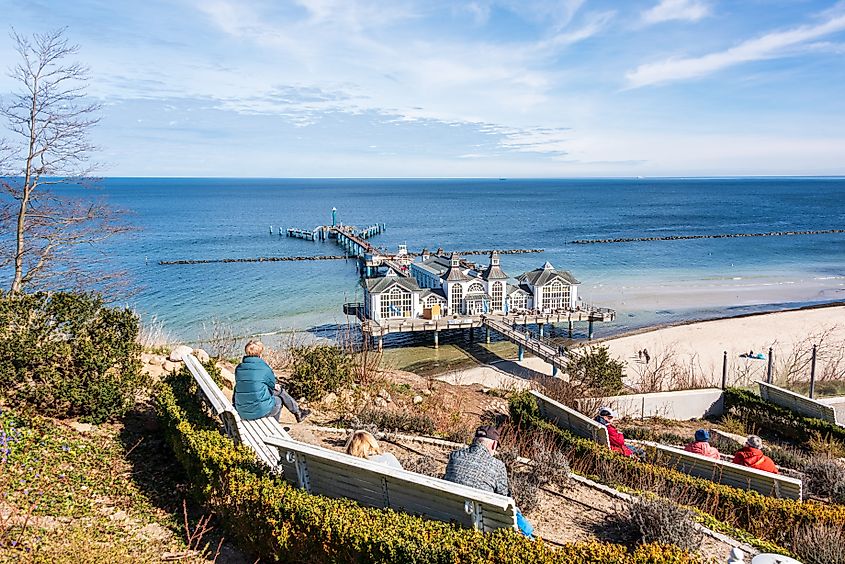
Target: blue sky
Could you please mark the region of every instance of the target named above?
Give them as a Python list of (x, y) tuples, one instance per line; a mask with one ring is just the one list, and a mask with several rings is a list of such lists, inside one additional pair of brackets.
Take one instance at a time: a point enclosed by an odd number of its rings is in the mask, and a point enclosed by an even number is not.
[[(68, 36), (82, 47), (78, 58), (92, 67), (91, 94), (103, 102), (102, 122), (95, 132), (105, 175), (170, 176), (374, 177), (502, 177), (776, 175), (845, 175), (845, 2), (798, 0), (471, 1), (269, 0), (0, 0), (2, 19), (22, 34), (68, 26)], [(0, 36), (0, 63), (7, 68), (15, 61), (10, 40)], [(6, 76), (0, 78), (0, 93), (13, 87)]]

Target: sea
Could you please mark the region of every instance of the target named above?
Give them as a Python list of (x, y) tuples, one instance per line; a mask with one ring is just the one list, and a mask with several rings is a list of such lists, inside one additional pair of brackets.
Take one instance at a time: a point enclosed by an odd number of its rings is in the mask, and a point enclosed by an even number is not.
[[(342, 312), (343, 303), (363, 300), (353, 260), (161, 265), (162, 261), (343, 254), (332, 241), (314, 242), (279, 236), (279, 229), (330, 224), (332, 207), (342, 223), (362, 227), (383, 222), (387, 230), (370, 241), (390, 251), (403, 244), (410, 250), (543, 249), (541, 253), (504, 255), (501, 267), (512, 277), (550, 262), (557, 268), (570, 271), (581, 283), (579, 294), (587, 304), (616, 309), (616, 321), (597, 325), (596, 335), (601, 337), (650, 326), (841, 301), (845, 301), (845, 234), (646, 241), (602, 244), (572, 244), (573, 240), (656, 237), (842, 229), (845, 225), (845, 178), (763, 178), (497, 179), (248, 179), (226, 178), (105, 178), (96, 194), (124, 211), (138, 230), (103, 247), (114, 265), (127, 270), (136, 292), (122, 302), (138, 311), (145, 323), (156, 323), (171, 340), (202, 341), (214, 323), (223, 323), (239, 335), (285, 336), (295, 332), (330, 338), (350, 321)], [(92, 192), (67, 187), (70, 192), (89, 198)], [(583, 337), (586, 327), (576, 326), (576, 337)], [(486, 264), (487, 256), (466, 258)], [(402, 344), (402, 336), (387, 343)]]

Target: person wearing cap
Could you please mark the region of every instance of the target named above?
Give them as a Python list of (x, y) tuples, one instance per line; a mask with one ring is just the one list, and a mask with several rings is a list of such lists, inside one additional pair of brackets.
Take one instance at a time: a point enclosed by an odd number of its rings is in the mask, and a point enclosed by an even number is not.
[(778, 470), (772, 459), (765, 455), (761, 450), (763, 443), (762, 439), (756, 435), (750, 435), (747, 440), (745, 446), (735, 453), (732, 463), (772, 473), (778, 474)]
[[(505, 464), (494, 456), (498, 447), (499, 432), (495, 426), (481, 426), (476, 430), (474, 441), (469, 447), (452, 452), (449, 457), (444, 479), (456, 483), (505, 496), (511, 496), (509, 483)], [(533, 538), (533, 528), (517, 508), (516, 513), (518, 529), (527, 537)]]
[(622, 454), (626, 456), (636, 456), (642, 458), (645, 454), (642, 449), (625, 444), (624, 435), (613, 424), (617, 417), (617, 413), (609, 407), (601, 407), (595, 421), (603, 425), (607, 428), (608, 436), (611, 450)]
[(698, 429), (695, 433), (695, 441), (686, 445), (683, 450), (718, 460), (720, 460), (720, 454), (717, 448), (710, 445), (709, 441), (711, 437), (709, 431), (705, 429)]

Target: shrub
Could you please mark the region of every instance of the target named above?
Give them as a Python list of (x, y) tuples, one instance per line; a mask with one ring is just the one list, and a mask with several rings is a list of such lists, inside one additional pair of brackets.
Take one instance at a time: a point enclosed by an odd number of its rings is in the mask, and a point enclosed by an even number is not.
[(726, 414), (734, 416), (745, 422), (753, 422), (756, 427), (765, 432), (807, 445), (813, 436), (813, 432), (818, 432), (823, 437), (845, 442), (845, 428), (819, 419), (803, 417), (786, 408), (764, 400), (760, 397), (748, 391), (736, 388), (727, 388), (724, 395), (724, 405)]
[(767, 497), (753, 491), (742, 490), (685, 474), (673, 469), (640, 462), (613, 452), (595, 442), (578, 437), (542, 419), (536, 403), (529, 394), (523, 393), (510, 399), (511, 416), (521, 427), (537, 429), (551, 433), (555, 436), (559, 446), (566, 450), (577, 471), (597, 478), (607, 483), (668, 496), (681, 503), (698, 508), (733, 527), (740, 527), (752, 535), (774, 544), (766, 547), (767, 551), (783, 550), (776, 545), (789, 541), (788, 533), (798, 527), (810, 522), (835, 523), (845, 521), (845, 507)]
[(837, 458), (845, 457), (845, 445), (842, 441), (835, 438), (828, 434), (823, 436), (819, 431), (812, 431), (808, 442), (808, 446), (811, 452), (815, 454), (820, 455)]
[(365, 408), (358, 413), (342, 420), (341, 423), (345, 426), (356, 428), (368, 426), (373, 426), (379, 430), (415, 432), (427, 435), (433, 434), (435, 430), (435, 423), (429, 416), (407, 411)]
[[(569, 481), (570, 469), (567, 458), (556, 446), (552, 441), (546, 440), (542, 435), (536, 434), (532, 436), (530, 448), (524, 449), (519, 448), (520, 441), (510, 441), (510, 446), (500, 449), (500, 457), (507, 467), (513, 497), (518, 507), (524, 512), (530, 512), (539, 505), (539, 491), (550, 484), (554, 484), (561, 488), (566, 486)], [(531, 464), (525, 465), (517, 460), (521, 449), (532, 458)]]
[(795, 547), (795, 551), (804, 564), (845, 564), (845, 532), (843, 532), (843, 524), (814, 525), (812, 524), (801, 527), (794, 536), (793, 544)]
[(437, 478), (442, 478), (444, 474), (444, 466), (436, 460), (430, 456), (424, 455), (406, 455), (398, 457), (403, 469), (420, 474)]
[(0, 294), (0, 393), (11, 405), (35, 408), (44, 415), (60, 417), (78, 417), (84, 421), (98, 423), (123, 414), (133, 405), (137, 394), (147, 382), (141, 371), (138, 317), (128, 309), (106, 307), (101, 297), (95, 294), (58, 292), (9, 296)]
[(624, 363), (610, 357), (608, 346), (598, 345), (579, 350), (569, 350), (566, 371), (571, 380), (575, 380), (594, 393), (603, 394), (612, 394), (622, 389), (622, 383)]
[(330, 392), (337, 392), (344, 387), (349, 385), (353, 382), (354, 365), (352, 356), (334, 345), (294, 346), (291, 351), (291, 373), (287, 381), (287, 389), (295, 398), (304, 397), (310, 401), (318, 400)]
[(703, 533), (697, 526), (694, 519), (695, 514), (691, 510), (684, 508), (669, 500), (659, 497), (641, 497), (630, 506), (630, 514), (629, 519), (637, 526), (644, 542), (658, 542), (674, 545), (686, 550), (697, 550), (701, 545), (703, 538)]
[(836, 503), (845, 503), (845, 464), (833, 459), (817, 458), (807, 463), (804, 468), (805, 478), (804, 482), (810, 493), (820, 497), (825, 497)]
[(440, 563), (549, 564), (560, 561), (575, 564), (604, 564), (610, 562), (625, 564), (700, 564), (701, 560), (674, 547), (656, 544), (643, 545), (630, 552), (624, 546), (595, 542), (569, 544), (556, 549), (541, 541), (533, 542), (515, 532), (503, 530), (487, 534), (407, 514), (362, 507), (351, 501), (312, 495), (294, 487), (256, 462), (254, 454), (245, 446), (236, 446), (218, 431), (207, 427), (209, 420), (197, 408), (192, 385), (181, 382), (186, 376), (182, 373), (166, 378), (156, 392), (156, 406), (169, 444), (191, 480), (194, 492), (201, 496), (241, 545), (265, 561), (292, 561), (314, 564), (326, 562), (436, 564)]

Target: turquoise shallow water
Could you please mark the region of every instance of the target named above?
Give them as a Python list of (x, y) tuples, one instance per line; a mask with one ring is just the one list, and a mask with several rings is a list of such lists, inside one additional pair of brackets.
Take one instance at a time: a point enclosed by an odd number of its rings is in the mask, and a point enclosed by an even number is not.
[(580, 294), (588, 301), (618, 309), (618, 321), (599, 330), (605, 334), (652, 324), (845, 299), (845, 234), (649, 242), (602, 245), (572, 245), (574, 239), (833, 229), (845, 227), (845, 179), (805, 178), (516, 180), (392, 180), (150, 179), (106, 178), (102, 193), (114, 204), (129, 211), (141, 230), (136, 236), (113, 243), (108, 250), (115, 264), (127, 269), (141, 289), (129, 302), (146, 316), (155, 314), (173, 337), (191, 339), (201, 336), (203, 322), (218, 316), (243, 333), (331, 327), (346, 322), (340, 308), (344, 302), (361, 299), (354, 264), (341, 261), (256, 263), (162, 266), (160, 260), (339, 254), (333, 243), (314, 243), (267, 234), (269, 225), (309, 227), (330, 222), (330, 209), (335, 206), (344, 223), (362, 226), (377, 222), (387, 223), (387, 231), (372, 241), (391, 249), (406, 242), (411, 250), (430, 249), (544, 248), (545, 253), (503, 256), (503, 268), (512, 276), (549, 262), (573, 272), (583, 283)]

